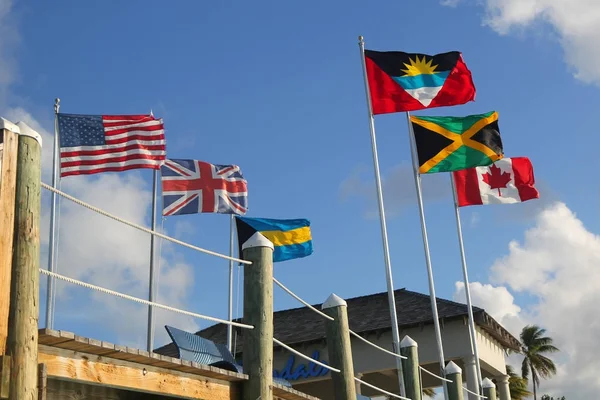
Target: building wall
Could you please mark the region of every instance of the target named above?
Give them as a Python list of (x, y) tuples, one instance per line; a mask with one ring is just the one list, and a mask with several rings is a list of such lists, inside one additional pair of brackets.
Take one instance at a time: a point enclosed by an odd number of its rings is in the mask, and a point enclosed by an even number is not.
[[(284, 350), (275, 352), (274, 357), (274, 369), (278, 371), (278, 375), (289, 380), (292, 384), (329, 379), (330, 375), (324, 369)], [(396, 365), (394, 357), (378, 350), (356, 338), (351, 337), (355, 373), (361, 373), (365, 374), (380, 371), (387, 371), (395, 369)], [(471, 354), (468, 327), (461, 319), (444, 323), (442, 331), (442, 338), (445, 360), (456, 360), (461, 367), (463, 358)], [(488, 370), (486, 376), (496, 376), (505, 373), (504, 350), (499, 343), (484, 332), (478, 330), (477, 334), (478, 346), (482, 369)], [(421, 328), (416, 327), (400, 331), (400, 338), (408, 335), (418, 342), (420, 365), (432, 364), (434, 369), (439, 359), (433, 324)], [(319, 361), (328, 361), (327, 348), (325, 343), (307, 346), (293, 347), (310, 357), (318, 357)], [(392, 335), (389, 331), (378, 336), (374, 334), (369, 335), (366, 339), (388, 350), (392, 351)], [(432, 372), (438, 373), (432, 368)]]

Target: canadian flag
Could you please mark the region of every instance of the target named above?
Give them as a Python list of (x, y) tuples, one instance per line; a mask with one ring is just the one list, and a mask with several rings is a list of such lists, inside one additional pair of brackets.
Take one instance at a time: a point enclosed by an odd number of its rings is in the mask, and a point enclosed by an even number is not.
[(535, 182), (531, 161), (526, 157), (502, 158), (489, 166), (471, 168), (453, 172), (459, 207), (474, 205), (517, 203), (539, 198), (539, 193), (534, 186)]

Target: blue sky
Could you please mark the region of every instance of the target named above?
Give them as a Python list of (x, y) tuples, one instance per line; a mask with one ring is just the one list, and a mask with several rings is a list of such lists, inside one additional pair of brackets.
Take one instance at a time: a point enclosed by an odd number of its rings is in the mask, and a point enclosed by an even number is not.
[[(511, 240), (523, 241), (526, 230), (535, 226), (538, 213), (555, 201), (564, 202), (591, 233), (600, 230), (597, 207), (599, 192), (594, 182), (599, 139), (595, 115), (600, 99), (599, 78), (565, 56), (572, 43), (560, 24), (548, 17), (509, 34), (499, 34), (499, 28), (482, 23), (490, 9), (468, 2), (447, 6), (435, 1), (413, 2), (243, 2), (143, 1), (113, 2), (35, 1), (14, 3), (10, 18), (18, 29), (19, 39), (11, 42), (9, 67), (14, 73), (2, 108), (26, 110), (46, 131), (52, 133), (53, 99), (61, 97), (61, 112), (88, 114), (134, 114), (152, 111), (165, 121), (168, 157), (201, 159), (208, 162), (240, 165), (249, 185), (249, 216), (277, 218), (309, 218), (312, 224), (314, 254), (308, 258), (275, 264), (275, 276), (312, 304), (322, 302), (332, 291), (344, 298), (385, 291), (386, 285), (364, 90), (357, 37), (364, 35), (367, 49), (430, 53), (460, 50), (477, 86), (476, 101), (465, 105), (419, 111), (417, 115), (465, 115), (497, 110), (505, 155), (530, 157), (542, 199), (523, 204), (471, 207), (461, 210), (471, 281), (490, 283), (490, 266), (508, 253)], [(429, 293), (413, 178), (407, 171), (410, 161), (405, 114), (392, 114), (375, 117), (395, 287)], [(423, 176), (427, 220), (437, 296), (451, 299), (462, 276), (448, 175)], [(184, 308), (225, 319), (227, 315), (227, 261), (169, 246), (170, 263), (186, 263), (192, 284), (180, 301)], [(144, 347), (145, 324), (121, 334), (90, 315), (102, 311), (102, 303), (71, 287), (69, 296), (58, 300), (55, 327), (109, 341), (133, 341)], [(164, 228), (181, 239), (218, 252), (228, 253), (229, 216), (204, 214), (166, 218)], [(144, 197), (144, 221), (149, 226), (150, 170), (117, 174), (124, 185), (134, 182), (136, 190), (126, 192)], [(516, 305), (532, 310), (541, 303), (533, 290), (511, 290)], [(300, 306), (295, 300), (276, 289), (275, 309)], [(62, 182), (84, 180), (93, 187), (98, 177), (68, 177)], [(81, 219), (81, 234), (94, 236), (94, 228)], [(89, 309), (73, 311), (73, 300)], [(120, 191), (104, 194), (119, 202)], [(43, 323), (45, 302), (42, 298), (40, 319)], [(144, 294), (142, 282), (133, 294)], [(62, 248), (60, 260), (70, 260)], [(585, 69), (583, 78), (573, 75)]]

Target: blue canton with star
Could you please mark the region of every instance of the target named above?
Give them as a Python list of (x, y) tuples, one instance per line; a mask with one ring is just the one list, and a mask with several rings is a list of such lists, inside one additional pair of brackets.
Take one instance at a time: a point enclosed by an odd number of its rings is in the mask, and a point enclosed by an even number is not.
[(105, 134), (102, 116), (62, 114), (58, 113), (58, 118), (60, 147), (97, 146), (105, 145)]

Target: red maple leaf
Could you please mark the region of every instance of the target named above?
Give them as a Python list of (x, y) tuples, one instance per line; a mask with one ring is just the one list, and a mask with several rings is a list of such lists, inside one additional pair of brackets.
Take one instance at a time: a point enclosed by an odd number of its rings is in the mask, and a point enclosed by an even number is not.
[(498, 194), (501, 198), (500, 188), (506, 188), (508, 183), (511, 181), (511, 174), (507, 172), (502, 172), (495, 164), (489, 167), (490, 172), (486, 172), (485, 174), (482, 174), (483, 181), (490, 186), (490, 189), (498, 189)]

